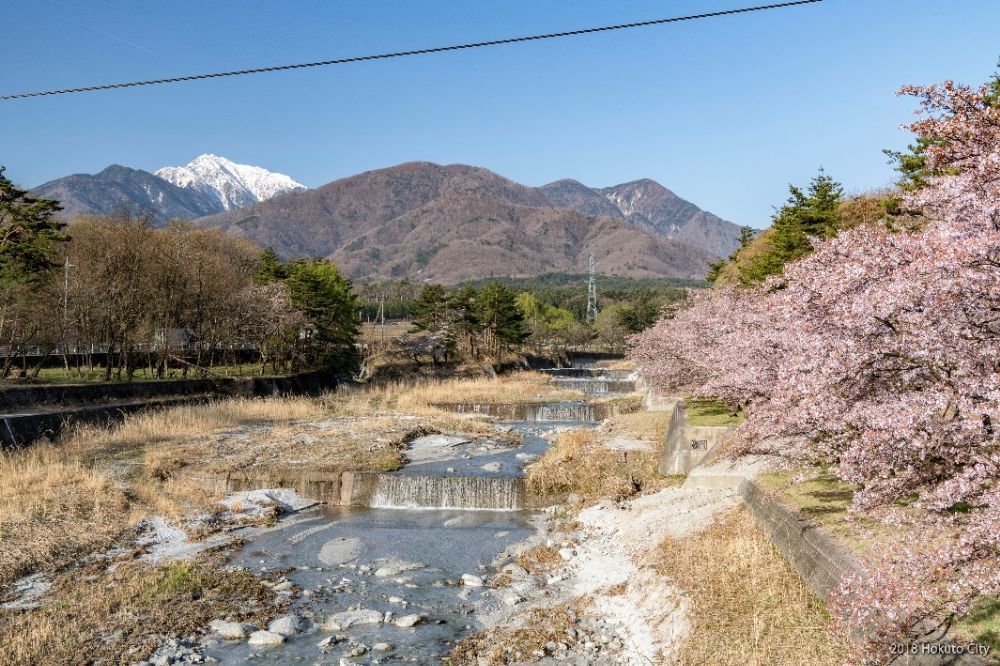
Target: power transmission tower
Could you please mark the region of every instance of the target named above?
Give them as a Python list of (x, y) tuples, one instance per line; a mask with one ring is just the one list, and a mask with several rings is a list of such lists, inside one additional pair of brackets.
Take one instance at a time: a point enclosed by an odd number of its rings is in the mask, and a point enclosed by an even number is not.
[(597, 299), (595, 261), (592, 253), (589, 257), (588, 301), (587, 303), (586, 322), (592, 324), (596, 319), (598, 311)]

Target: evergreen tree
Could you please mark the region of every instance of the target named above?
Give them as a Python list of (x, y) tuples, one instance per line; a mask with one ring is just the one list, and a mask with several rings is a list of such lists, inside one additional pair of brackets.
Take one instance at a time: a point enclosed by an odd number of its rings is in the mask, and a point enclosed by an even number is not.
[(20, 189), (4, 176), (4, 168), (0, 166), (0, 282), (5, 288), (15, 285), (31, 285), (37, 283), (52, 269), (60, 245), (68, 239), (61, 232), (65, 225), (55, 219), (55, 214), (62, 209), (58, 201), (31, 197), (26, 190)]
[(358, 306), (350, 281), (343, 276), (337, 267), (322, 258), (296, 260), (288, 266), (289, 275), (285, 282), (289, 290), (293, 305), (304, 313), (312, 325), (312, 330), (303, 347), (307, 364), (319, 363), (338, 372), (350, 372), (356, 370), (359, 360), (356, 344), (359, 329)]
[(260, 284), (268, 284), (287, 279), (289, 275), (289, 267), (281, 262), (273, 248), (269, 248), (261, 252), (259, 262), (260, 262), (256, 277), (256, 281)]
[(517, 305), (516, 295), (512, 290), (496, 282), (489, 282), (479, 291), (475, 301), (476, 314), (486, 333), (486, 346), (488, 351), (495, 353), (512, 344), (519, 344), (527, 338), (523, 316)]
[(843, 198), (843, 187), (821, 169), (805, 191), (794, 185), (789, 186), (790, 196), (787, 202), (774, 216), (772, 226), (771, 247), (742, 268), (740, 278), (744, 284), (754, 284), (762, 282), (769, 276), (782, 273), (785, 265), (812, 252), (813, 248), (812, 239), (833, 237), (841, 225), (838, 208)]

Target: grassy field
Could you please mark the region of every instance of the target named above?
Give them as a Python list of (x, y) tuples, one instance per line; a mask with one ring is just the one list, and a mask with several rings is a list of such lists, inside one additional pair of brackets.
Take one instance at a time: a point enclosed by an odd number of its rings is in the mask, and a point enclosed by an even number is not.
[(828, 629), (829, 618), (824, 605), (802, 582), (744, 508), (738, 506), (706, 530), (681, 540), (667, 539), (661, 546), (662, 557), (657, 568), (688, 593), (690, 630), (675, 663), (682, 665), (753, 666), (833, 666), (841, 663), (841, 640)]
[(745, 415), (741, 412), (734, 413), (732, 408), (720, 401), (708, 399), (688, 397), (684, 399), (685, 412), (688, 425), (695, 426), (735, 426), (742, 422)]

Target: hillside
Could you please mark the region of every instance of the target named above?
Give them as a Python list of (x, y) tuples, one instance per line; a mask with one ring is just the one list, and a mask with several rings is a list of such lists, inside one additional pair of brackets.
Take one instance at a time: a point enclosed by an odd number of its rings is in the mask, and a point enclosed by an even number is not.
[(739, 227), (710, 213), (683, 199), (653, 180), (645, 179), (598, 189), (589, 187), (575, 180), (567, 179), (554, 182), (539, 188), (553, 205), (568, 207), (589, 215), (606, 215), (623, 219), (637, 227), (666, 238), (684, 241), (705, 249), (719, 257), (726, 257), (739, 246)]
[(119, 165), (112, 165), (96, 174), (76, 174), (47, 182), (32, 189), (32, 195), (60, 201), (63, 207), (62, 216), (68, 218), (80, 215), (110, 213), (122, 203), (145, 210), (151, 211), (158, 223), (174, 218), (190, 219), (215, 213), (223, 210), (218, 201), (198, 191), (179, 187), (148, 172)]
[(449, 283), (495, 275), (529, 276), (554, 271), (585, 271), (589, 253), (594, 253), (601, 273), (645, 277), (659, 276), (701, 278), (714, 255), (691, 244), (660, 237), (636, 228), (623, 219), (607, 216), (597, 217), (553, 206), (542, 190), (520, 185), (485, 169), (462, 165), (442, 166), (421, 161), (352, 176), (313, 190), (295, 192), (239, 210), (206, 217), (197, 223), (240, 234), (287, 257), (327, 255), (353, 278), (369, 279), (408, 278)]
[(107, 214), (123, 203), (135, 208), (151, 212), (157, 224), (176, 218), (192, 219), (241, 207), (304, 187), (287, 176), (255, 166), (239, 164), (215, 155), (202, 155), (183, 167), (165, 167), (153, 173), (114, 164), (96, 174), (76, 174), (50, 181), (32, 189), (33, 195), (59, 200), (65, 208), (61, 215), (66, 218), (91, 214)]

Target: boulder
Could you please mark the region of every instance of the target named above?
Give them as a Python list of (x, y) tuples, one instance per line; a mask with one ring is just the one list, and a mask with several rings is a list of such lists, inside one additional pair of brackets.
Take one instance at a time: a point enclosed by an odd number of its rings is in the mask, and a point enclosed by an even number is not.
[(237, 622), (232, 622), (220, 620), (214, 620), (209, 624), (209, 628), (225, 640), (243, 640), (247, 634), (247, 628), (244, 624)]
[(279, 645), (285, 642), (285, 637), (280, 634), (269, 631), (255, 631), (250, 636), (248, 640), (248, 645), (259, 647), (274, 646)]
[(305, 621), (297, 615), (289, 614), (273, 619), (268, 626), (268, 631), (279, 634), (286, 637), (303, 631), (305, 627)]
[(463, 574), (461, 578), (463, 585), (471, 587), (483, 587), (485, 583), (484, 582), (483, 578), (470, 574)]
[(412, 627), (423, 622), (423, 616), (416, 614), (409, 614), (396, 618), (394, 621), (395, 626), (405, 628)]
[(345, 611), (329, 616), (325, 621), (322, 628), (327, 631), (340, 631), (345, 630), (352, 626), (360, 625), (381, 624), (383, 619), (383, 614), (378, 611), (361, 609), (363, 610)]

